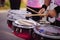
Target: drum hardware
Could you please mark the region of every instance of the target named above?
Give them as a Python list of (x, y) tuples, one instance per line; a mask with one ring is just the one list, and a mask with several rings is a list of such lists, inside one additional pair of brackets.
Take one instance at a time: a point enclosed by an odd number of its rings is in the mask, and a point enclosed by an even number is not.
[(18, 33), (20, 32), (21, 34), (22, 30), (22, 29), (18, 27), (14, 26), (13, 25), (13, 30)]
[(18, 34), (19, 32), (22, 33), (22, 29), (20, 28), (18, 28), (17, 32), (18, 30)]
[(19, 33), (20, 32), (21, 34), (22, 30), (21, 28), (16, 28), (16, 32)]
[(12, 28), (14, 32), (18, 30), (16, 30), (17, 27), (16, 26), (12, 26)]
[(22, 31), (22, 29), (20, 29), (20, 34)]
[(20, 29), (16, 28), (16, 32), (20, 31), (18, 30)]

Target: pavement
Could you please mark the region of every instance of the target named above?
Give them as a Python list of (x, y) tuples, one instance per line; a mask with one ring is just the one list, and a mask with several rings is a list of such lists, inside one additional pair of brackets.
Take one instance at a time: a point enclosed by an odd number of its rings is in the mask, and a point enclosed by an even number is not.
[(9, 11), (8, 10), (0, 10), (0, 13), (4, 13)]
[(10, 10), (0, 10), (0, 40), (25, 40), (23, 39), (18, 37), (13, 34), (12, 33), (12, 29), (9, 28), (7, 24), (7, 12)]
[[(4, 13), (9, 11), (11, 9), (6, 9), (8, 10), (0, 10), (0, 13)], [(26, 10), (26, 8), (19, 8), (22, 10)]]

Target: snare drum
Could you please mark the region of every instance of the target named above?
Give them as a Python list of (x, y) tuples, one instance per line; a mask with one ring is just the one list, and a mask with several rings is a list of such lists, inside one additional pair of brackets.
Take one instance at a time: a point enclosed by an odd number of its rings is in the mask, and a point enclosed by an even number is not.
[[(34, 38), (37, 38), (39, 40), (43, 39), (44, 40), (60, 40), (60, 28), (56, 26), (50, 25), (45, 25), (41, 26), (42, 25), (39, 26), (34, 28), (34, 30), (35, 36), (39, 36)], [(39, 37), (40, 37), (40, 38), (39, 39)]]
[(7, 18), (7, 22), (9, 27), (12, 28), (12, 22), (14, 22), (16, 20), (21, 19), (25, 19), (26, 15), (24, 14), (27, 14), (27, 11), (23, 10), (9, 10), (8, 13)]
[[(33, 28), (36, 27), (34, 25), (36, 25), (36, 22), (32, 20), (20, 19), (15, 21), (15, 22), (13, 22), (13, 30), (22, 33), (22, 32), (25, 32), (31, 34), (33, 33)], [(27, 23), (27, 22), (30, 22), (31, 23), (32, 22), (33, 24), (30, 25), (22, 24), (22, 23), (20, 23), (19, 21), (25, 20), (25, 21), (23, 21), (24, 22)], [(26, 22), (26, 21), (28, 21)]]
[[(28, 21), (34, 23), (30, 26), (31, 25), (27, 25), (29, 26), (25, 25), (22, 24), (18, 21), (23, 20), (21, 19), (14, 21), (13, 24), (13, 28), (14, 32), (15, 32), (21, 35), (21, 36), (18, 37), (21, 37), (22, 36), (22, 38), (26, 38), (30, 40), (34, 38), (31, 37), (33, 36), (32, 33), (34, 32), (33, 29), (35, 26), (33, 25), (36, 25), (36, 22), (32, 20), (29, 20), (23, 19), (24, 20), (26, 21), (24, 22)], [(27, 36), (28, 36), (28, 37), (27, 38)]]

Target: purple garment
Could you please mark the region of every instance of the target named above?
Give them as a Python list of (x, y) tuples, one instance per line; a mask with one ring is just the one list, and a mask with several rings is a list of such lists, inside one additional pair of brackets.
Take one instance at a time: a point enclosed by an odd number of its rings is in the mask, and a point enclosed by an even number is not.
[(41, 0), (28, 0), (27, 6), (35, 8), (41, 8), (42, 7), (41, 4), (42, 6), (41, 1), (43, 0), (39, 1)]
[(55, 0), (55, 4), (59, 6), (60, 6), (60, 0)]
[(60, 18), (57, 18), (58, 21), (60, 21)]

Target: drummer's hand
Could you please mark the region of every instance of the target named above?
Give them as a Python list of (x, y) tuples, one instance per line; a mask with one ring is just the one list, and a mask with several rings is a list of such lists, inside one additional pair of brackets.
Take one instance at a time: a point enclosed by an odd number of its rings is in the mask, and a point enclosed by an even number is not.
[(56, 11), (54, 10), (49, 10), (47, 15), (51, 17), (55, 17), (56, 15)]
[(38, 13), (40, 13), (41, 14), (45, 12), (45, 9), (43, 8), (41, 9), (40, 9)]

